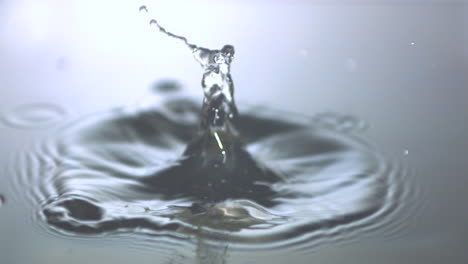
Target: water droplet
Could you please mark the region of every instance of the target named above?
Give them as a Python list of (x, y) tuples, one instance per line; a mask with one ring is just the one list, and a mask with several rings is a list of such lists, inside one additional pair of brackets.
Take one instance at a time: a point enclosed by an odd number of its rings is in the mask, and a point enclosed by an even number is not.
[(154, 92), (159, 94), (164, 93), (172, 93), (180, 91), (182, 86), (181, 85), (178, 81), (174, 80), (162, 80), (157, 82), (153, 85), (152, 89)]
[(7, 112), (3, 115), (1, 119), (3, 123), (9, 126), (17, 128), (38, 128), (51, 126), (63, 120), (66, 115), (66, 111), (59, 106), (51, 104), (45, 103), (33, 103), (19, 106)]
[(415, 42), (410, 42), (411, 47), (412, 46), (415, 46)]
[(404, 153), (404, 155), (408, 155), (409, 154), (409, 150), (405, 150)]
[(0, 194), (0, 207), (1, 207), (5, 204), (6, 200), (4, 196)]
[(153, 26), (158, 26), (158, 24), (156, 20), (157, 19), (151, 19), (149, 23), (151, 26), (155, 25)]
[(139, 10), (141, 12), (148, 12), (148, 10), (146, 6), (144, 5), (140, 7)]

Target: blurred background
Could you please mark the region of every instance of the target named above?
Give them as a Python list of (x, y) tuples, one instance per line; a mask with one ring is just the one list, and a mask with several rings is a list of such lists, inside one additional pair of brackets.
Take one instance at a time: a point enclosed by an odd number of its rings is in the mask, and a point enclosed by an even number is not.
[[(466, 165), (468, 161), (468, 2), (449, 0), (329, 0), (310, 0), (275, 1), (257, 0), (194, 1), (76, 0), (0, 0), (0, 113), (9, 114), (26, 105), (47, 106), (44, 115), (53, 115), (58, 123), (76, 119), (84, 115), (132, 104), (148, 94), (150, 87), (158, 80), (173, 79), (183, 84), (188, 93), (200, 96), (201, 69), (186, 48), (161, 34), (149, 26), (148, 17), (137, 11), (141, 5), (146, 5), (151, 15), (170, 31), (187, 37), (192, 43), (209, 48), (220, 48), (227, 43), (235, 45), (236, 55), (232, 68), (237, 102), (259, 104), (308, 115), (329, 111), (352, 115), (365, 121), (369, 126), (366, 136), (379, 151), (401, 160), (411, 173), (408, 179), (421, 190), (413, 210), (407, 210), (407, 227), (391, 239), (359, 238), (350, 243), (336, 247), (332, 243), (309, 254), (241, 253), (231, 252), (227, 263), (466, 263), (468, 257), (466, 252), (468, 213), (466, 209), (468, 178)], [(158, 253), (133, 249), (92, 240), (83, 242), (56, 238), (30, 226), (26, 207), (8, 199), (12, 192), (8, 187), (9, 175), (5, 168), (0, 175), (0, 193), (6, 201), (0, 208), (0, 264), (21, 263), (158, 263)], [(2, 168), (6, 167), (12, 154), (39, 134), (51, 133), (47, 128), (21, 129), (7, 121), (0, 125), (0, 160)]]

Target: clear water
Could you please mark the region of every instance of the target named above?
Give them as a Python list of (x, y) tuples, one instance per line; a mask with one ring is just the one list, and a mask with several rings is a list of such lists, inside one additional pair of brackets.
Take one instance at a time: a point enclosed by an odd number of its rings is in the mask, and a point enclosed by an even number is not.
[[(402, 171), (396, 164), (387, 161), (348, 125), (346, 131), (340, 126), (331, 127), (329, 114), (324, 126), (321, 117), (308, 119), (267, 109), (252, 108), (239, 115), (238, 129), (243, 143), (228, 144), (228, 159), (224, 164), (211, 161), (204, 164), (195, 148), (199, 148), (197, 139), (200, 112), (197, 103), (179, 95), (165, 98), (152, 108), (121, 109), (90, 116), (61, 129), (33, 150), (18, 155), (15, 167), (20, 170), (15, 178), (16, 193), (24, 196), (24, 186), (30, 185), (29, 202), (37, 212), (40, 222), (44, 221), (52, 231), (72, 236), (76, 234), (94, 235), (125, 232), (140, 239), (166, 232), (181, 240), (189, 239), (201, 227), (211, 231), (203, 234), (212, 239), (224, 239), (229, 233), (229, 241), (241, 246), (273, 247), (293, 245), (310, 247), (323, 241), (349, 238), (352, 234), (375, 229), (383, 235), (392, 233), (403, 223), (392, 217), (402, 200), (407, 199), (408, 191), (401, 183)], [(147, 240), (147, 246), (151, 247), (154, 241)]]
[(51, 104), (43, 103), (36, 103), (30, 104), (21, 105), (10, 110), (0, 116), (0, 119), (6, 126), (24, 129), (28, 129), (45, 127), (49, 127), (58, 123), (63, 120), (66, 115), (66, 111), (59, 106)]
[[(160, 83), (152, 96), (155, 102), (148, 107), (137, 106), (118, 109), (82, 118), (58, 129), (31, 150), (18, 154), (13, 167), (15, 193), (24, 196), (24, 186), (30, 186), (27, 192), (28, 201), (37, 215), (37, 219), (46, 230), (69, 237), (122, 234), (147, 247), (154, 247), (163, 236), (174, 240), (194, 242), (199, 250), (212, 244), (229, 241), (229, 248), (290, 248), (309, 249), (330, 241), (345, 241), (360, 233), (375, 231), (381, 236), (388, 236), (400, 229), (403, 222), (394, 215), (410, 192), (410, 186), (401, 184), (404, 172), (397, 164), (386, 159), (360, 135), (365, 128), (364, 123), (353, 117), (327, 113), (309, 117), (258, 107), (244, 107), (239, 115), (234, 99), (234, 84), (229, 69), (234, 57), (234, 46), (228, 45), (217, 51), (190, 44), (186, 38), (168, 32), (153, 19), (150, 23), (169, 36), (182, 41), (191, 51), (203, 70), (202, 86), (204, 95), (201, 110), (197, 101), (185, 96), (177, 83), (168, 81)], [(34, 107), (23, 107), (26, 111), (19, 111), (6, 116), (5, 120), (29, 120), (43, 112), (60, 107), (44, 106), (36, 111)], [(53, 114), (50, 119), (33, 118), (48, 121), (58, 119)], [(139, 9), (147, 13), (146, 6)]]
[[(456, 1), (379, 1), (372, 3), (355, 0), (346, 3), (315, 1), (272, 2), (264, 1), (238, 1), (234, 3), (206, 1), (188, 2), (162, 1), (151, 8), (162, 24), (204, 46), (221, 48), (225, 42), (235, 44), (236, 55), (231, 72), (235, 79), (239, 118), (239, 138), (253, 164), (272, 172), (286, 183), (271, 181), (261, 186), (271, 191), (267, 196), (242, 198), (202, 197), (186, 188), (167, 192), (142, 179), (168, 170), (155, 166), (163, 163), (187, 171), (184, 154), (190, 144), (199, 137), (203, 101), (200, 88), (200, 69), (183, 47), (147, 25), (135, 4), (128, 1), (35, 2), (26, 0), (0, 2), (0, 103), (0, 201), (0, 263), (230, 263), (235, 264), (258, 263), (412, 263), (466, 263), (467, 228), (466, 193), (467, 122), (466, 27), (467, 5)], [(259, 135), (256, 130), (271, 130), (254, 120), (265, 120), (275, 128), (276, 139), (291, 142), (313, 142), (336, 147), (307, 153), (288, 153), (303, 146), (275, 145), (271, 135)], [(160, 131), (166, 138), (141, 134), (141, 124), (150, 124), (150, 120), (172, 124), (180, 131), (180, 123), (190, 128), (185, 139), (165, 126), (150, 127), (147, 131)], [(297, 160), (286, 162), (278, 153), (299, 157), (312, 162), (299, 166)], [(147, 105), (132, 105), (148, 87), (152, 89), (153, 95), (144, 94)], [(367, 168), (364, 180), (342, 172), (350, 170), (356, 172)], [(182, 100), (194, 108), (186, 110), (174, 103)], [(163, 161), (136, 155), (145, 151)], [(112, 127), (127, 127), (129, 136), (119, 129), (105, 130)], [(149, 87), (153, 80), (167, 80), (159, 85)], [(335, 156), (327, 165), (316, 161)], [(292, 179), (302, 181), (302, 185), (287, 183)], [(61, 110), (41, 109), (44, 104)], [(292, 137), (293, 133), (304, 133), (302, 138)], [(317, 192), (322, 188), (329, 191), (328, 195)], [(213, 158), (223, 162), (223, 154)], [(265, 151), (251, 146), (266, 146)], [(282, 167), (290, 173), (278, 173)], [(35, 104), (32, 110), (21, 110)], [(345, 201), (345, 209), (337, 201)]]

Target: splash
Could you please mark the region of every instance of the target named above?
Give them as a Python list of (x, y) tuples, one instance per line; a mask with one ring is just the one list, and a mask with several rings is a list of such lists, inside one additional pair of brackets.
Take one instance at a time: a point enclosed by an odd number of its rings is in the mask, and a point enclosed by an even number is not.
[[(230, 45), (214, 50), (201, 47), (191, 43), (184, 37), (169, 32), (153, 18), (149, 22), (161, 32), (185, 45), (203, 69), (202, 83), (203, 97), (202, 106), (185, 97), (176, 84), (167, 82), (157, 88), (156, 94), (166, 94), (170, 90), (171, 96), (162, 95), (150, 109), (129, 108), (91, 116), (68, 125), (31, 151), (17, 155), (15, 193), (23, 193), (23, 186), (30, 186), (29, 199), (36, 208), (40, 208), (38, 215), (46, 230), (67, 236), (112, 234), (127, 237), (133, 243), (138, 241), (152, 248), (161, 237), (167, 237), (180, 243), (203, 239), (207, 244), (229, 240), (231, 247), (268, 248), (291, 246), (312, 247), (330, 241), (346, 240), (350, 235), (376, 230), (390, 234), (402, 224), (395, 215), (408, 193), (400, 184), (401, 169), (388, 162), (359, 134), (366, 125), (356, 118), (328, 113), (311, 118), (264, 108), (245, 108), (239, 114), (234, 98), (234, 86), (230, 70), (234, 55), (234, 47)], [(147, 13), (148, 9), (143, 5), (139, 11)], [(198, 254), (203, 255), (206, 250), (200, 247)]]
[[(185, 157), (179, 166), (175, 166), (149, 180), (149, 184), (160, 187), (155, 191), (159, 193), (178, 193), (201, 199), (205, 202), (217, 202), (232, 198), (244, 198), (251, 199), (261, 193), (266, 198), (271, 197), (275, 193), (268, 187), (255, 182), (270, 183), (280, 181), (281, 177), (270, 170), (264, 165), (260, 165), (246, 150), (240, 138), (237, 125), (239, 117), (234, 98), (234, 86), (232, 77), (230, 73), (231, 64), (234, 58), (235, 51), (233, 45), (225, 45), (220, 49), (208, 49), (191, 43), (184, 37), (170, 32), (160, 25), (157, 20), (152, 18), (148, 23), (156, 27), (159, 31), (171, 38), (182, 43), (190, 51), (197, 62), (201, 65), (203, 72), (202, 79), (203, 103), (200, 115), (200, 124), (199, 135), (187, 146), (183, 156)], [(189, 183), (183, 188), (174, 183), (179, 181)], [(142, 6), (139, 11), (148, 13), (147, 6)]]
[[(202, 85), (204, 97), (203, 101), (201, 129), (208, 130), (217, 138), (221, 149), (222, 144), (219, 139), (219, 133), (227, 134), (232, 136), (237, 134), (233, 124), (238, 116), (238, 111), (234, 99), (234, 86), (230, 71), (231, 64), (234, 58), (235, 51), (232, 45), (225, 45), (220, 49), (210, 49), (198, 46), (188, 42), (187, 38), (175, 34), (168, 31), (158, 23), (156, 19), (151, 19), (149, 23), (157, 28), (161, 32), (172, 38), (181, 42), (191, 51), (194, 57), (199, 63), (204, 71), (202, 79)], [(147, 6), (142, 6), (139, 11), (148, 12)]]

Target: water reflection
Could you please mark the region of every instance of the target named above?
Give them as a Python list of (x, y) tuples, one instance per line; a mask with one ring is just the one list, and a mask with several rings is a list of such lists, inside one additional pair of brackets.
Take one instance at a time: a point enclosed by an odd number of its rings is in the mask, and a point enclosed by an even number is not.
[[(384, 160), (359, 134), (361, 122), (352, 121), (356, 129), (347, 124), (353, 119), (336, 116), (334, 120), (345, 120), (346, 126), (323, 121), (324, 117), (308, 118), (255, 107), (240, 114), (238, 128), (242, 136), (242, 145), (231, 145), (234, 159), (225, 163), (233, 169), (220, 169), (215, 163), (197, 164), (198, 152), (191, 152), (198, 141), (199, 108), (196, 102), (179, 95), (158, 98), (151, 108), (128, 108), (90, 116), (65, 127), (37, 146), (35, 150), (19, 154), (16, 166), (15, 191), (19, 194), (24, 193), (24, 185), (31, 188), (27, 195), (34, 208), (40, 208), (39, 216), (48, 231), (67, 236), (126, 235), (133, 241), (152, 248), (163, 236), (175, 241), (193, 241), (194, 233), (198, 239), (219, 243), (229, 237), (230, 248), (315, 247), (332, 240), (338, 241), (363, 232), (391, 232), (400, 225), (400, 220), (392, 218), (407, 194), (399, 179), (401, 171)], [(327, 120), (333, 119), (327, 114)]]
[[(197, 236), (196, 263), (199, 264), (223, 264), (227, 263), (229, 246), (228, 242), (229, 240), (227, 235), (226, 239), (222, 242), (215, 246), (209, 243), (201, 236)], [(203, 232), (202, 228), (200, 228), (200, 232)]]

